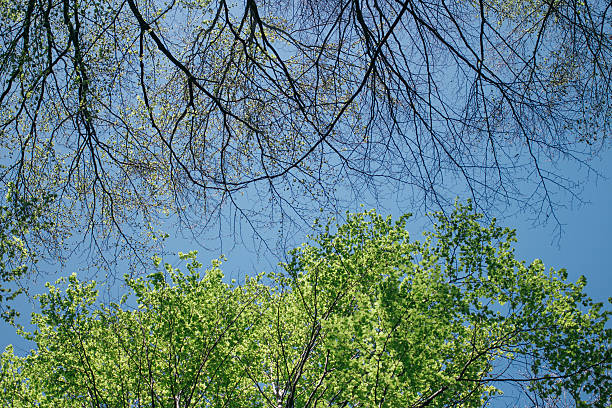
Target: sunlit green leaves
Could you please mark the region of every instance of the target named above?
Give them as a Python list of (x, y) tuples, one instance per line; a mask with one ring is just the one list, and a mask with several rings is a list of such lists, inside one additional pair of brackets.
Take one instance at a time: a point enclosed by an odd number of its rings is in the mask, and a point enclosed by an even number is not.
[(98, 406), (177, 406), (184, 407), (225, 406), (308, 407), (321, 406), (450, 406), (481, 407), (501, 393), (505, 384), (521, 384), (531, 398), (546, 399), (568, 394), (581, 406), (607, 407), (610, 403), (610, 342), (612, 334), (605, 326), (610, 313), (600, 304), (594, 304), (583, 292), (585, 280), (569, 283), (565, 271), (547, 271), (539, 259), (528, 265), (514, 258), (512, 243), (516, 240), (514, 232), (492, 223), (485, 227), (469, 206), (459, 205), (451, 215), (436, 214), (436, 227), (421, 242), (411, 240), (405, 228), (407, 216), (396, 222), (370, 211), (349, 215), (341, 225), (327, 224), (325, 232), (294, 250), (280, 271), (246, 279), (241, 286), (225, 283), (218, 259), (203, 273), (194, 251), (178, 255), (187, 270), (180, 270), (153, 257), (157, 270), (146, 278), (126, 279), (127, 292), (120, 303), (98, 304), (96, 283), (81, 282), (73, 275), (49, 287), (49, 292), (40, 296), (41, 312), (32, 319), (38, 330), (28, 335), (38, 346), (27, 358), (16, 357), (10, 348), (3, 354), (1, 383), (6, 399), (17, 406), (73, 406), (79, 404)]

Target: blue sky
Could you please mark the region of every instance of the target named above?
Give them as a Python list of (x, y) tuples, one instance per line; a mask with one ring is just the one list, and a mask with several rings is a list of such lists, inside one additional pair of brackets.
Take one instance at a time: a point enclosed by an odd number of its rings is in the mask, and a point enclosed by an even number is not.
[[(560, 209), (558, 214), (563, 226), (562, 235), (556, 236), (555, 225), (550, 224), (543, 226), (534, 224), (520, 215), (499, 219), (498, 224), (516, 228), (518, 240), (516, 247), (517, 258), (530, 262), (537, 258), (541, 259), (547, 267), (566, 268), (570, 279), (574, 281), (583, 274), (587, 279), (586, 291), (595, 301), (607, 303), (606, 309), (612, 308), (607, 300), (612, 294), (612, 268), (610, 258), (612, 254), (612, 240), (610, 236), (612, 229), (612, 178), (600, 178), (583, 185), (584, 189), (581, 197), (586, 203), (582, 205)], [(227, 277), (240, 279), (246, 274), (253, 274), (263, 270), (270, 270), (279, 261), (267, 255), (258, 254), (240, 247), (225, 251), (228, 261), (222, 266)], [(16, 335), (14, 329), (4, 323), (0, 323), (0, 346), (3, 350), (7, 344), (14, 344), (17, 354), (25, 354), (33, 346)], [(176, 251), (188, 251), (192, 249), (199, 249), (199, 258), (206, 266), (207, 260), (219, 257), (219, 251), (209, 252), (196, 247), (188, 239), (171, 239), (170, 244)], [(612, 175), (612, 151), (608, 151), (596, 165), (603, 175)], [(408, 227), (413, 237), (419, 239), (422, 228), (428, 224), (427, 219), (415, 217)], [(519, 402), (509, 388), (507, 397), (495, 401), (493, 406), (514, 406)], [(31, 305), (22, 298), (17, 304), (26, 318), (33, 309)], [(56, 276), (69, 275), (73, 270), (58, 271), (50, 280), (54, 280)], [(40, 279), (36, 284), (38, 293), (43, 290), (45, 279)], [(387, 209), (395, 215), (402, 213), (398, 207)], [(172, 263), (177, 263), (177, 256), (164, 259)], [(304, 241), (306, 236), (296, 237), (296, 241)]]
[(608, 179), (601, 179), (585, 184), (582, 199), (588, 203), (575, 208), (560, 209), (559, 215), (564, 225), (561, 237), (556, 241), (551, 224), (544, 228), (532, 226), (528, 221), (517, 219), (515, 223), (506, 219), (504, 223), (517, 229), (518, 241), (516, 246), (519, 257), (529, 261), (538, 258), (543, 260), (546, 266), (567, 269), (570, 280), (576, 280), (581, 274), (587, 278), (587, 292), (594, 300), (603, 302), (612, 296), (612, 236), (612, 178), (612, 152), (608, 151), (602, 157), (600, 170)]
[[(587, 204), (559, 210), (559, 217), (564, 225), (562, 235), (557, 238), (552, 223), (545, 226), (535, 225), (520, 215), (500, 219), (499, 224), (517, 229), (518, 242), (516, 246), (517, 258), (530, 262), (537, 257), (548, 267), (568, 269), (569, 279), (574, 281), (581, 275), (586, 276), (588, 282), (586, 291), (594, 300), (607, 303), (608, 297), (612, 296), (612, 268), (610, 260), (612, 253), (612, 240), (609, 235), (612, 229), (612, 178), (591, 179), (584, 187), (581, 197)], [(269, 270), (279, 261), (267, 255), (262, 256), (239, 247), (224, 252), (229, 259), (222, 267), (227, 277), (240, 279), (246, 274), (253, 274), (263, 270)], [(17, 351), (25, 352), (29, 345), (17, 335), (12, 327), (2, 323), (0, 327), (0, 346), (3, 350), (7, 344), (14, 344)], [(199, 259), (206, 264), (208, 260), (219, 257), (219, 252), (208, 252), (194, 246), (186, 239), (173, 239), (170, 243), (173, 248), (186, 252), (192, 249), (199, 249)], [(594, 163), (603, 175), (612, 175), (612, 151), (608, 151), (602, 158)], [(416, 238), (420, 237), (420, 232), (427, 221), (422, 218), (416, 218), (408, 227)], [(69, 275), (73, 270), (57, 271), (53, 278), (37, 280), (35, 291), (43, 291), (45, 280), (55, 280), (55, 277)], [(22, 298), (17, 304), (25, 318), (34, 309)], [(398, 215), (399, 209), (390, 208), (391, 213)], [(300, 242), (306, 240), (304, 236), (295, 238)], [(166, 260), (172, 263), (177, 261), (177, 257)]]

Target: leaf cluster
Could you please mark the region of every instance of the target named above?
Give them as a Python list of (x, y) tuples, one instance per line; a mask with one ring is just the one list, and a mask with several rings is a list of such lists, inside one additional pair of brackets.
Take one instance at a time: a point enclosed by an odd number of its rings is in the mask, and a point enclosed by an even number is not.
[(98, 304), (95, 282), (80, 282), (75, 275), (49, 286), (49, 292), (40, 296), (41, 312), (33, 317), (37, 330), (27, 336), (38, 344), (28, 357), (17, 357), (9, 347), (2, 356), (0, 388), (5, 406), (187, 407), (452, 406), (481, 407), (500, 396), (508, 383), (519, 386), (535, 406), (569, 393), (576, 406), (609, 407), (612, 393), (610, 344), (612, 333), (606, 326), (610, 313), (584, 294), (585, 279), (567, 283), (566, 271), (546, 271), (540, 260), (527, 264), (513, 258), (514, 231), (491, 224), (484, 227), (470, 207), (458, 205), (452, 215), (437, 214), (436, 228), (420, 242), (411, 240), (405, 228), (408, 215), (394, 222), (371, 211), (348, 215), (344, 223), (334, 228), (329, 222), (325, 232), (294, 250), (280, 272), (248, 277), (242, 285), (225, 282), (217, 259), (203, 274), (195, 252), (179, 255), (186, 264), (186, 272), (154, 259), (158, 271), (146, 277), (126, 280), (128, 291), (120, 303)]

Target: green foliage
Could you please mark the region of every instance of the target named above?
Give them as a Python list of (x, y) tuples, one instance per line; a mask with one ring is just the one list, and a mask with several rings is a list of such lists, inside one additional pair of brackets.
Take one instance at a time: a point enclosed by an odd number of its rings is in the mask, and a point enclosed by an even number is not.
[(37, 260), (36, 254), (25, 245), (26, 236), (38, 234), (51, 228), (51, 223), (44, 218), (44, 211), (53, 198), (51, 195), (45, 194), (33, 199), (25, 199), (16, 192), (12, 185), (10, 185), (5, 198), (7, 205), (0, 206), (0, 308), (2, 319), (11, 323), (19, 313), (6, 302), (12, 300), (23, 291), (22, 288), (15, 289), (14, 284), (16, 280), (26, 274), (28, 270), (28, 264), (34, 264)]
[(41, 312), (32, 319), (38, 330), (27, 336), (38, 345), (27, 357), (16, 357), (10, 347), (2, 356), (2, 404), (8, 406), (184, 407), (445, 406), (480, 407), (499, 394), (504, 383), (522, 383), (532, 398), (548, 399), (568, 392), (579, 406), (609, 407), (612, 393), (610, 343), (612, 332), (604, 327), (610, 313), (584, 295), (585, 279), (569, 284), (564, 270), (547, 272), (539, 259), (528, 265), (513, 258), (514, 231), (491, 224), (484, 227), (469, 206), (459, 206), (449, 218), (439, 213), (434, 231), (426, 234), (423, 242), (411, 241), (405, 226), (407, 215), (396, 222), (370, 211), (351, 215), (334, 231), (329, 223), (324, 233), (293, 251), (282, 272), (247, 278), (241, 286), (224, 282), (219, 260), (203, 274), (194, 252), (180, 255), (188, 270), (184, 272), (154, 258), (158, 271), (145, 278), (127, 279), (128, 292), (119, 304), (97, 304), (96, 283), (79, 281), (75, 275), (49, 286), (49, 292), (40, 296)]

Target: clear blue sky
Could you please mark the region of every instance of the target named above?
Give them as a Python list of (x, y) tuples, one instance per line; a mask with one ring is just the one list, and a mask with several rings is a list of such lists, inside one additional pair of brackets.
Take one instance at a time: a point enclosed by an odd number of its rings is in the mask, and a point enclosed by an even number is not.
[[(576, 208), (561, 209), (558, 215), (564, 224), (562, 236), (555, 240), (554, 225), (535, 226), (519, 215), (500, 220), (498, 224), (516, 228), (518, 236), (517, 251), (518, 257), (529, 262), (536, 258), (542, 259), (545, 265), (556, 269), (564, 267), (568, 270), (569, 278), (575, 281), (581, 274), (587, 277), (587, 292), (594, 300), (607, 303), (608, 297), (612, 296), (612, 268), (610, 258), (612, 254), (612, 239), (609, 235), (612, 231), (612, 178), (605, 179), (601, 178), (585, 184), (582, 199), (588, 203)], [(227, 277), (240, 278), (247, 274), (253, 274), (263, 270), (268, 270), (279, 261), (268, 256), (260, 257), (239, 247), (225, 253), (229, 260), (222, 267)], [(13, 343), (18, 350), (24, 351), (29, 345), (18, 337), (12, 327), (1, 322), (0, 327), (0, 346), (2, 351), (7, 344)], [(612, 151), (607, 151), (597, 166), (606, 177), (612, 177)], [(37, 292), (43, 290), (45, 280), (53, 281), (56, 277), (70, 274), (72, 270), (57, 271), (53, 277), (39, 279), (36, 284)], [(195, 248), (186, 240), (175, 240), (170, 243), (177, 250), (187, 251)], [(416, 238), (420, 237), (419, 231), (427, 221), (417, 218), (409, 228)], [(218, 252), (207, 252), (199, 249), (199, 259), (204, 263), (219, 256)], [(18, 303), (23, 315), (28, 317), (33, 307), (22, 299)], [(296, 241), (304, 241), (306, 237), (296, 237)], [(400, 209), (390, 209), (396, 215)], [(167, 261), (176, 262), (176, 258)]]
[(545, 228), (534, 228), (525, 220), (505, 220), (505, 224), (516, 228), (518, 236), (517, 253), (521, 258), (530, 261), (536, 258), (542, 259), (545, 265), (557, 268), (567, 268), (570, 280), (576, 280), (581, 274), (587, 278), (587, 292), (594, 300), (602, 302), (612, 296), (612, 151), (608, 151), (602, 158), (600, 170), (609, 179), (601, 179), (585, 184), (582, 199), (591, 203), (575, 208), (567, 208), (559, 212), (561, 221), (566, 224), (559, 241), (554, 240), (552, 226)]

